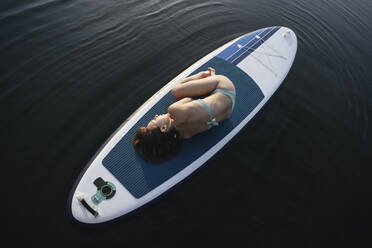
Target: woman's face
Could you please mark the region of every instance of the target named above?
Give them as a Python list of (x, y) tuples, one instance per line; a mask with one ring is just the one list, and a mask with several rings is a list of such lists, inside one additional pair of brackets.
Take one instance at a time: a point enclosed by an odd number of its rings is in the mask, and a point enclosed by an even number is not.
[(155, 115), (155, 117), (148, 123), (147, 128), (154, 129), (159, 127), (162, 133), (163, 132), (167, 132), (171, 126), (171, 117), (170, 119), (168, 112), (167, 114), (159, 115)]

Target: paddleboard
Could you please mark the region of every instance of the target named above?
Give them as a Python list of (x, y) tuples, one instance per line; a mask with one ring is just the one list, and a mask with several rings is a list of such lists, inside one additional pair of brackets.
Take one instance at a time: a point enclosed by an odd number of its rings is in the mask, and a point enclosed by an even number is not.
[[(204, 164), (243, 128), (264, 105), (282, 83), (290, 69), (295, 57), (297, 46), (297, 38), (293, 31), (285, 27), (276, 26), (260, 29), (243, 35), (223, 45), (200, 59), (168, 83), (129, 117), (104, 144), (84, 169), (76, 181), (71, 191), (68, 202), (68, 214), (79, 223), (94, 224), (111, 221), (127, 214), (150, 202), (180, 182)], [(183, 141), (178, 156), (156, 165), (146, 162), (135, 152), (131, 142), (137, 127), (146, 126), (155, 114), (166, 113), (169, 105), (178, 100), (171, 95), (171, 90), (179, 81), (188, 76), (207, 69), (209, 67), (215, 68), (217, 74), (225, 75), (234, 83), (236, 90), (236, 100), (235, 107), (229, 118), (223, 121), (217, 126)]]

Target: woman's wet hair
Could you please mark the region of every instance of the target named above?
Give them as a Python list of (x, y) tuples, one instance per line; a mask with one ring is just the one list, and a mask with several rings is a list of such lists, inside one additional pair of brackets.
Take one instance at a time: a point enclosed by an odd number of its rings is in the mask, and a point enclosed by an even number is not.
[(180, 147), (181, 143), (180, 137), (178, 132), (173, 125), (167, 132), (161, 132), (160, 128), (150, 129), (143, 127), (137, 128), (135, 136), (131, 139), (135, 150), (142, 156), (144, 160), (154, 163), (159, 163), (177, 155)]

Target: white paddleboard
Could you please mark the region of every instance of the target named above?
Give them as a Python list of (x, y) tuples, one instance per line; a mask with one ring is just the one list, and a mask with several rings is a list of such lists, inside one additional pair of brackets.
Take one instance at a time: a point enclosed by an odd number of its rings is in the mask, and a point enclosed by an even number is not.
[[(85, 168), (74, 185), (69, 197), (68, 212), (73, 219), (81, 223), (94, 224), (110, 221), (127, 214), (139, 208), (162, 194), (181, 181), (201, 166), (217, 152), (247, 124), (262, 107), (277, 89), (285, 78), (291, 67), (294, 60), (297, 48), (297, 38), (293, 31), (284, 27), (268, 27), (241, 36), (220, 47), (199, 60), (184, 71), (167, 84), (130, 116), (105, 143)], [(182, 79), (199, 71), (205, 70), (209, 67), (216, 68), (216, 73), (225, 75), (232, 80), (236, 88), (236, 101), (233, 113), (217, 127), (196, 135), (190, 139), (183, 142), (179, 155), (161, 164), (154, 165), (146, 162), (134, 151), (130, 140), (133, 136), (136, 128), (146, 125), (156, 114), (166, 113), (169, 105), (177, 100), (170, 93), (171, 89)]]

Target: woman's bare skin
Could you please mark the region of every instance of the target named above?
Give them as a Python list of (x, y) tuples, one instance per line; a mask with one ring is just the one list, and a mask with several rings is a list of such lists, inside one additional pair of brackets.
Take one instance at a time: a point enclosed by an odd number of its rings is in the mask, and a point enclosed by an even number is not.
[(231, 101), (228, 97), (221, 93), (209, 94), (216, 89), (222, 89), (235, 91), (235, 88), (232, 82), (226, 77), (222, 75), (215, 75), (215, 70), (212, 68), (208, 68), (208, 71), (203, 71), (184, 79), (173, 88), (172, 91), (173, 96), (180, 100), (169, 106), (167, 114), (156, 116), (149, 123), (147, 128), (154, 128), (159, 127), (162, 132), (168, 131), (170, 127), (175, 125), (182, 139), (186, 139), (190, 138), (194, 135), (210, 128), (207, 123), (210, 119), (207, 111), (200, 102), (195, 100), (197, 98), (201, 98), (206, 95), (203, 99), (210, 109), (213, 117), (215, 117), (217, 122), (219, 122), (227, 118), (231, 111)]

